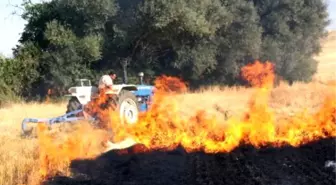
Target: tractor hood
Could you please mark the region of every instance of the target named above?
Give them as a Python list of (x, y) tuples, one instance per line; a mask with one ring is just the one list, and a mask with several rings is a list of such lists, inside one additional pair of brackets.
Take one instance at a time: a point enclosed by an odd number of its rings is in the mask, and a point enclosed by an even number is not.
[(143, 85), (125, 84), (117, 84), (112, 86), (113, 90), (113, 94), (119, 94), (121, 90), (126, 90), (130, 91), (137, 96), (147, 96), (152, 95), (152, 94), (154, 87), (154, 86), (147, 85)]
[(154, 88), (154, 86), (148, 85), (136, 85), (137, 89), (137, 91), (132, 92), (137, 96), (148, 96), (152, 95)]

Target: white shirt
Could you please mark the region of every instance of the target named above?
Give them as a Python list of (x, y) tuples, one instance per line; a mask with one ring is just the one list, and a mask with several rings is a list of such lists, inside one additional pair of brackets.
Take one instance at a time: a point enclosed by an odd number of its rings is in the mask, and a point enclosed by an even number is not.
[(104, 75), (100, 78), (99, 83), (98, 89), (99, 87), (99, 89), (104, 88), (107, 86), (111, 86), (113, 85), (113, 81), (111, 77), (108, 75)]

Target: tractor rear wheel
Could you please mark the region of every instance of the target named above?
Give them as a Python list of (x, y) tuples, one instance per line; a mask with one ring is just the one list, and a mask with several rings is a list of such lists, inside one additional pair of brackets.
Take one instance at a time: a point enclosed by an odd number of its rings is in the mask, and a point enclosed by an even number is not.
[[(82, 106), (78, 99), (75, 97), (71, 97), (71, 98), (68, 103), (67, 108), (66, 114), (67, 113), (69, 113), (80, 109)], [(71, 115), (68, 117), (72, 117), (75, 115)]]

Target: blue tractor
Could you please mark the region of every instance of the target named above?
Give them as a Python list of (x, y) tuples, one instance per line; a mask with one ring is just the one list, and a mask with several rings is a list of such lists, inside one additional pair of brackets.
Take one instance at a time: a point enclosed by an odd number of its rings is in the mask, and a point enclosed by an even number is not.
[[(143, 84), (142, 80), (143, 76), (143, 73), (139, 73), (141, 83), (140, 85), (126, 84), (119, 84), (113, 85), (113, 89), (105, 93), (113, 97), (108, 100), (107, 105), (113, 104), (115, 110), (119, 112), (120, 119), (123, 123), (132, 124), (136, 123), (138, 120), (138, 116), (139, 112), (147, 111), (152, 101), (152, 97), (154, 94), (154, 86), (148, 85)], [(22, 131), (24, 135), (33, 131), (27, 127), (27, 123), (46, 123), (50, 125), (59, 123), (74, 122), (81, 120), (86, 120), (97, 121), (98, 118), (94, 115), (90, 115), (90, 118), (84, 116), (83, 111), (86, 105), (96, 97), (98, 93), (98, 88), (91, 85), (91, 81), (87, 79), (81, 79), (76, 81), (80, 82), (76, 86), (69, 88), (69, 92), (66, 96), (70, 97), (68, 102), (67, 109), (64, 115), (52, 118), (25, 118), (22, 122)]]

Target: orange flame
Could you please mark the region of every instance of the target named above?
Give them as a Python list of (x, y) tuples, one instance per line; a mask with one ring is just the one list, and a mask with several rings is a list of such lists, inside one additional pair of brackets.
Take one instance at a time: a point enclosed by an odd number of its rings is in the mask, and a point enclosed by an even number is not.
[(186, 83), (181, 80), (181, 79), (164, 75), (159, 77), (154, 81), (155, 87), (156, 90), (161, 93), (176, 93), (187, 92), (187, 87)]
[(89, 158), (94, 157), (99, 154), (99, 152), (103, 150), (101, 143), (106, 137), (102, 131), (95, 130), (87, 124), (83, 124), (77, 129), (68, 136), (64, 138), (57, 137), (57, 138), (47, 133), (47, 126), (43, 124), (39, 124), (38, 127), (39, 144), (40, 174), (43, 178), (54, 175), (58, 172), (67, 169), (71, 161), (77, 158)]
[(242, 73), (242, 77), (251, 84), (252, 87), (257, 87), (262, 88), (260, 87), (267, 88), (272, 88), (275, 79), (274, 70), (274, 66), (271, 62), (267, 61), (264, 63), (259, 62), (261, 61), (254, 61), (256, 62), (247, 65), (243, 67), (241, 71)]
[[(252, 86), (257, 88), (249, 103), (249, 109), (243, 118), (232, 118), (225, 120), (210, 116), (203, 110), (196, 111), (194, 115), (188, 118), (182, 118), (179, 112), (178, 103), (174, 102), (174, 98), (173, 94), (177, 92), (186, 92), (187, 86), (180, 79), (166, 76), (159, 77), (155, 82), (156, 92), (155, 90), (154, 102), (148, 112), (141, 114), (138, 123), (131, 125), (124, 125), (119, 122), (119, 118), (115, 112), (101, 111), (96, 107), (98, 102), (103, 102), (104, 98), (99, 98), (93, 106), (92, 110), (96, 112), (100, 112), (104, 119), (102, 120), (109, 122), (109, 126), (113, 129), (113, 140), (118, 141), (128, 138), (133, 138), (136, 142), (144, 144), (150, 150), (161, 148), (172, 149), (181, 144), (188, 152), (202, 150), (209, 153), (224, 152), (229, 152), (244, 143), (259, 147), (270, 144), (276, 146), (280, 146), (288, 144), (296, 146), (306, 143), (310, 141), (331, 136), (336, 136), (336, 126), (335, 122), (336, 104), (335, 99), (331, 97), (327, 97), (321, 109), (314, 114), (309, 114), (304, 112), (295, 116), (280, 120), (275, 120), (275, 115), (268, 106), (268, 99), (270, 90), (273, 86), (274, 76), (274, 66), (269, 62), (262, 63), (257, 61), (242, 68), (242, 75)], [(40, 151), (40, 163), (42, 175), (52, 174), (61, 167), (66, 167), (72, 159), (78, 158), (95, 157), (103, 150), (98, 146), (109, 137), (104, 131), (82, 126), (62, 142), (56, 145), (49, 135), (47, 135), (43, 129), (39, 131)]]

